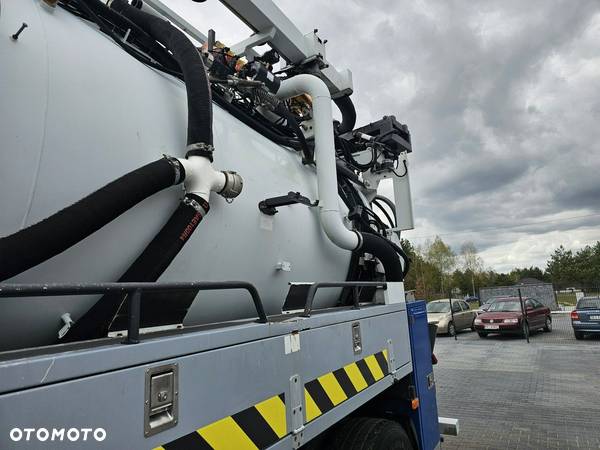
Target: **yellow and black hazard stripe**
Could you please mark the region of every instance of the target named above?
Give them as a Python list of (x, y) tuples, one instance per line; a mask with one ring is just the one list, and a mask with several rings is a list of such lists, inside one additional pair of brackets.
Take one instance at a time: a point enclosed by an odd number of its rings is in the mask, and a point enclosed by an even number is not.
[(310, 422), (356, 394), (380, 380), (389, 373), (387, 349), (355, 362), (349, 364), (332, 372), (327, 373), (305, 384), (306, 421)]
[(154, 450), (252, 450), (263, 449), (282, 439), (287, 433), (285, 399), (284, 393), (267, 399), (242, 411), (202, 427), (182, 437), (154, 449)]

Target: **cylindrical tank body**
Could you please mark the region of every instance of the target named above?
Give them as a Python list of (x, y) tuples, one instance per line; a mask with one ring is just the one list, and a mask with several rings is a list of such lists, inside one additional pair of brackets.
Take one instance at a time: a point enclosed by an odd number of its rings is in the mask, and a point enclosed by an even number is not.
[[(185, 87), (181, 81), (151, 69), (131, 57), (93, 26), (57, 7), (53, 12), (37, 1), (0, 1), (0, 235), (5, 236), (45, 218), (126, 173), (165, 154), (184, 156), (187, 120)], [(297, 205), (282, 207), (275, 216), (264, 216), (258, 209), (259, 200), (295, 191), (313, 200), (317, 198), (315, 169), (304, 165), (296, 152), (276, 145), (216, 106), (214, 110), (215, 168), (238, 171), (244, 177), (244, 191), (231, 205), (216, 194), (211, 197), (211, 211), (159, 281), (248, 280), (257, 286), (269, 314), (280, 312), (290, 281), (344, 281), (351, 254), (332, 245), (321, 229), (316, 208)], [(173, 187), (148, 199), (67, 251), (7, 281), (13, 283), (116, 281), (171, 215), (183, 193), (181, 187)], [(60, 316), (68, 311), (75, 320), (91, 307), (98, 296), (40, 298), (0, 299), (0, 350), (52, 344), (62, 323)], [(255, 316), (250, 297), (241, 291), (201, 292), (189, 311), (184, 324), (196, 324)], [(324, 290), (317, 299), (317, 306), (335, 305), (340, 291)], [(29, 25), (15, 42), (9, 38), (24, 21)], [(279, 262), (290, 262), (292, 271), (276, 270)]]

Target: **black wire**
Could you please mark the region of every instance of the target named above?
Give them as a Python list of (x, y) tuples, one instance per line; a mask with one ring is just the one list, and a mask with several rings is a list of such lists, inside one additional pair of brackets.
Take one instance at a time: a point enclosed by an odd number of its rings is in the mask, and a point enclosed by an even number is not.
[(372, 152), (372, 157), (370, 162), (365, 164), (359, 162), (355, 159), (349, 146), (353, 145), (352, 143), (348, 142), (341, 138), (339, 141), (343, 153), (346, 160), (349, 164), (362, 171), (365, 171), (373, 167), (377, 159), (376, 152), (374, 147), (371, 148)]
[(397, 224), (397, 217), (395, 204), (388, 198), (384, 196), (380, 195), (376, 195), (373, 200), (381, 201), (387, 205), (390, 209), (391, 210), (394, 217), (394, 223)]
[[(401, 175), (400, 175), (393, 169), (391, 169), (394, 174), (398, 177), (401, 178), (407, 175), (408, 170), (407, 168), (407, 164), (405, 159), (403, 159), (404, 171), (405, 172)], [(397, 169), (397, 165), (395, 168)]]
[(383, 213), (388, 221), (390, 228), (395, 227), (396, 225), (395, 221), (393, 221), (391, 217), (381, 204), (380, 205), (376, 199), (372, 199), (372, 204), (378, 207)]

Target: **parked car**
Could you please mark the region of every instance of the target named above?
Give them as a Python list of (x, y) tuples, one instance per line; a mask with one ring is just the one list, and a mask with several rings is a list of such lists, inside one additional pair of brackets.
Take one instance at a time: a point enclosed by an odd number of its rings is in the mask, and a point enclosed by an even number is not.
[(575, 309), (571, 313), (571, 320), (576, 340), (583, 339), (585, 334), (595, 334), (600, 333), (600, 297), (582, 297), (577, 303)]
[(455, 335), (457, 331), (470, 328), (473, 329), (473, 322), (476, 315), (474, 310), (471, 310), (468, 304), (462, 300), (452, 300), (452, 312), (450, 309), (450, 299), (442, 299), (429, 302), (427, 306), (428, 323), (437, 325), (437, 334), (447, 334), (451, 336)]
[(526, 320), (524, 320), (520, 299), (516, 297), (495, 298), (487, 310), (479, 315), (474, 321), (474, 328), (482, 338), (492, 333), (509, 334), (519, 334), (524, 337), (530, 331), (541, 329), (548, 332), (552, 331), (552, 321), (550, 309), (535, 299), (531, 298), (523, 298), (526, 314)]
[(482, 313), (487, 311), (492, 303), (496, 300), (496, 298), (493, 298), (489, 299), (484, 303), (475, 311), (476, 313), (476, 315), (480, 315)]

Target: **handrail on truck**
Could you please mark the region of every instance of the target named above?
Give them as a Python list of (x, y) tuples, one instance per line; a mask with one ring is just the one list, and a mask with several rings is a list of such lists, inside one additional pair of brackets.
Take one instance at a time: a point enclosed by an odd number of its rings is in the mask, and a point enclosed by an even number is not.
[(320, 282), (312, 283), (307, 293), (304, 311), (301, 315), (303, 317), (310, 317), (313, 303), (317, 290), (321, 288), (344, 287), (351, 287), (355, 288), (353, 298), (354, 308), (359, 309), (359, 302), (357, 288), (362, 287), (377, 287), (385, 289), (387, 286), (387, 282), (370, 282), (352, 281), (350, 282)]
[(267, 323), (268, 321), (260, 296), (256, 288), (252, 283), (241, 281), (217, 281), (215, 282), (145, 282), (79, 283), (33, 284), (0, 284), (0, 298), (13, 297), (43, 297), (63, 295), (69, 296), (76, 295), (87, 295), (113, 293), (118, 292), (127, 293), (129, 298), (128, 323), (128, 332), (123, 344), (134, 344), (139, 343), (140, 315), (141, 307), (141, 292), (168, 291), (186, 289), (194, 289), (199, 291), (216, 290), (244, 289), (250, 293), (259, 318), (258, 323)]

